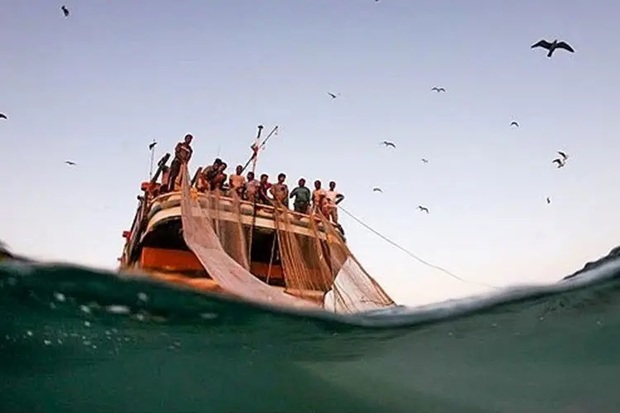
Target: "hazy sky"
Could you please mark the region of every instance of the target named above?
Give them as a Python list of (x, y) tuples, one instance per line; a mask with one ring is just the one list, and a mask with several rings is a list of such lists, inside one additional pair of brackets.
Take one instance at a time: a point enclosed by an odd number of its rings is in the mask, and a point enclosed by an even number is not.
[[(245, 162), (258, 124), (282, 128), (261, 156), (258, 170), (274, 177), (283, 170), (292, 185), (298, 178), (335, 180), (346, 197), (343, 206), (373, 227), (420, 256), (473, 281), (502, 286), (520, 282), (553, 282), (619, 244), (620, 204), (619, 178), (620, 122), (620, 48), (604, 41), (620, 38), (618, 1), (497, 1), (325, 0), (65, 1), (72, 14), (65, 20), (56, 1), (3, 0), (0, 24), (0, 111), (10, 118), (0, 121), (0, 170), (5, 182), (0, 187), (0, 236), (14, 251), (38, 257), (115, 269), (123, 242), (120, 234), (132, 224), (140, 182), (148, 177), (149, 162), (148, 142), (158, 139), (158, 156), (169, 150), (187, 133), (195, 135), (192, 167), (211, 162), (218, 153), (231, 165)], [(418, 263), (341, 214), (351, 248), (366, 267), (397, 301), (412, 305), (487, 290), (458, 281)], [(566, 40), (577, 50), (572, 54), (560, 50), (549, 60), (544, 50), (529, 47), (541, 38)], [(560, 149), (570, 155), (566, 168), (558, 169), (550, 163)], [(381, 148), (378, 143), (385, 139), (395, 141), (397, 150)], [(431, 209), (428, 216), (414, 209), (419, 203)], [(432, 86), (446, 87), (447, 93), (431, 93)], [(67, 158), (79, 163), (74, 169), (62, 164)], [(372, 186), (382, 186), (384, 194), (372, 193)], [(521, 128), (510, 128), (510, 121), (517, 120)], [(342, 94), (333, 101), (327, 91)]]

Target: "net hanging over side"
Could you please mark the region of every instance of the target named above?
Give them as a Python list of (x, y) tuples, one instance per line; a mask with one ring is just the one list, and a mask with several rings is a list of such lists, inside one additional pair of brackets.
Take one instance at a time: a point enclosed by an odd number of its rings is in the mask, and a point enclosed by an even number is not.
[(221, 197), (218, 190), (199, 196), (191, 191), (187, 166), (183, 166), (181, 173), (181, 208), (184, 240), (208, 273), (224, 291), (251, 301), (290, 307), (322, 308), (338, 313), (351, 313), (393, 306), (394, 302), (364, 269), (348, 248), (337, 229), (322, 215), (301, 216), (281, 206), (275, 207), (273, 212), (274, 234), (273, 248), (277, 247), (277, 254), (282, 267), (285, 288), (268, 285), (250, 272), (250, 260), (248, 254), (248, 242), (252, 242), (242, 222), (241, 203), (237, 194), (232, 193), (232, 198)]
[(241, 222), (240, 200), (237, 194), (233, 193), (231, 199), (226, 199), (230, 204), (230, 208), (228, 212), (232, 218), (227, 220), (222, 218), (223, 211), (221, 211), (222, 199), (219, 191), (214, 191), (211, 196), (207, 196), (207, 211), (211, 211), (213, 216), (212, 222), (216, 233), (225, 252), (235, 260), (239, 264), (248, 271), (250, 270), (250, 264), (248, 255), (246, 235)]
[(318, 213), (308, 219), (309, 236), (297, 234), (292, 230), (292, 212), (285, 208), (279, 208), (275, 215), (278, 241), (287, 289), (299, 290), (301, 296), (318, 291), (324, 293), (323, 301), (325, 310), (341, 313), (351, 313), (394, 306), (394, 302), (367, 272), (363, 268), (348, 248), (334, 226)]
[(293, 213), (286, 208), (280, 207), (274, 212), (274, 217), (281, 261), (283, 266), (286, 289), (296, 290), (301, 296), (314, 295), (318, 292), (326, 292), (333, 282), (333, 273), (325, 257), (325, 253), (320, 239), (315, 237), (320, 236), (312, 231), (311, 236), (299, 234), (294, 231), (291, 217)]
[[(368, 273), (346, 245), (336, 228), (321, 214), (316, 214), (327, 236), (327, 242), (331, 267), (335, 271), (333, 284), (331, 290), (325, 295), (324, 308), (338, 313), (351, 313), (378, 309), (397, 305), (374, 279)], [(312, 221), (315, 232), (318, 232), (317, 221)]]
[(316, 307), (313, 303), (287, 294), (276, 288), (269, 286), (253, 276), (249, 271), (227, 253), (214, 229), (210, 206), (219, 207), (211, 204), (214, 198), (208, 197), (207, 207), (202, 207), (196, 197), (192, 197), (189, 181), (189, 174), (186, 164), (182, 168), (181, 190), (182, 188), (181, 208), (183, 231), (183, 236), (187, 245), (196, 256), (207, 272), (219, 285), (225, 291), (248, 300), (265, 304), (293, 307)]

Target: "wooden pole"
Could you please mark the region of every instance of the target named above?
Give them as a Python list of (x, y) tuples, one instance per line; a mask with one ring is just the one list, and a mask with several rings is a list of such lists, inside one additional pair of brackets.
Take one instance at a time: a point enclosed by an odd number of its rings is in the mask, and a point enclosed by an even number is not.
[(153, 141), (149, 146), (150, 151), (151, 153), (150, 162), (149, 177), (149, 181), (152, 179), (153, 173), (154, 158), (155, 152), (155, 148), (157, 144), (157, 143), (154, 139)]
[(260, 129), (254, 144), (252, 145), (253, 153), (244, 166), (242, 172), (246, 170), (249, 164), (253, 162), (253, 172), (255, 172), (256, 164), (257, 160), (258, 152), (265, 147), (266, 142), (277, 132), (279, 126), (275, 126), (273, 130), (269, 133), (263, 142), (259, 144), (260, 134), (260, 130), (262, 130), (262, 126), (259, 126)]

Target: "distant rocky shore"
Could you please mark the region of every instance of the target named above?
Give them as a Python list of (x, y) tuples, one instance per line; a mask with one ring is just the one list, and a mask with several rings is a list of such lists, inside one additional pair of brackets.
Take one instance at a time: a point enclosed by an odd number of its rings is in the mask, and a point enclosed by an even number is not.
[(564, 277), (564, 280), (572, 278), (584, 272), (595, 268), (615, 259), (620, 258), (620, 245), (611, 250), (609, 254), (595, 261), (589, 262), (580, 270), (568, 276)]

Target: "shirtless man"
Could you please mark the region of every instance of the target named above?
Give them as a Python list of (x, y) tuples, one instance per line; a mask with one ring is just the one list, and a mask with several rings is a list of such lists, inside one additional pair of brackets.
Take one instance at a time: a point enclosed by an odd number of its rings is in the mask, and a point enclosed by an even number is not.
[(295, 198), (293, 205), (294, 207), (294, 211), (301, 213), (307, 213), (310, 202), (311, 196), (310, 190), (305, 186), (306, 182), (304, 178), (300, 178), (298, 182), (298, 186), (290, 193), (290, 198)]
[(265, 205), (270, 205), (272, 204), (271, 200), (268, 196), (269, 191), (272, 186), (268, 181), (269, 176), (266, 174), (262, 174), (260, 178), (259, 187), (258, 198), (259, 202)]
[(329, 189), (326, 193), (327, 205), (329, 210), (327, 216), (331, 219), (333, 223), (338, 224), (338, 209), (337, 205), (345, 198), (342, 194), (335, 190), (336, 186), (336, 181), (329, 181)]
[(235, 174), (231, 174), (229, 177), (229, 184), (230, 190), (236, 192), (240, 197), (243, 195), (244, 187), (246, 182), (246, 178), (242, 175), (243, 169), (242, 165), (237, 165), (236, 168)]
[(209, 185), (206, 186), (209, 187), (213, 179), (213, 177), (214, 179), (219, 171), (221, 165), (222, 167), (222, 160), (219, 158), (215, 158), (215, 162), (214, 160), (213, 163), (202, 170), (202, 176), (205, 182)]
[(244, 199), (251, 202), (254, 202), (258, 193), (260, 184), (255, 178), (255, 174), (252, 172), (248, 172), (247, 177), (247, 181), (245, 184)]
[(321, 202), (326, 195), (326, 191), (325, 190), (321, 188), (321, 181), (317, 179), (314, 183), (315, 188), (313, 192), (312, 193), (312, 203), (313, 211), (315, 212), (319, 212), (321, 205), (322, 207)]
[(219, 172), (220, 168), (222, 165), (222, 161), (220, 158), (216, 158), (212, 164), (202, 169), (202, 172), (198, 178), (198, 187), (201, 192), (207, 191), (211, 191), (211, 184)]
[(184, 141), (177, 144), (175, 148), (175, 155), (171, 163), (167, 191), (170, 192), (176, 190), (176, 182), (181, 170), (181, 166), (188, 163), (191, 158), (193, 151), (191, 144), (193, 137), (191, 134), (187, 134), (184, 138)]
[(276, 202), (288, 208), (289, 204), (288, 202), (289, 196), (289, 191), (288, 186), (284, 182), (287, 176), (283, 173), (278, 174), (278, 182), (270, 187), (270, 192)]
[(218, 190), (222, 190), (227, 178), (227, 174), (224, 172), (227, 166), (226, 162), (221, 162), (215, 173), (215, 175), (212, 179), (210, 183), (210, 187), (211, 191)]

